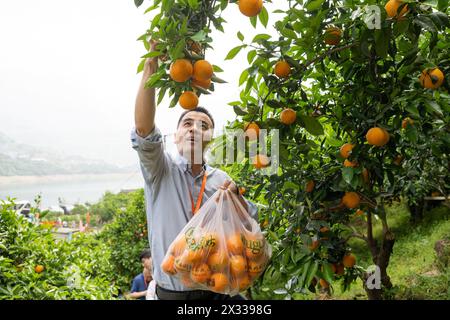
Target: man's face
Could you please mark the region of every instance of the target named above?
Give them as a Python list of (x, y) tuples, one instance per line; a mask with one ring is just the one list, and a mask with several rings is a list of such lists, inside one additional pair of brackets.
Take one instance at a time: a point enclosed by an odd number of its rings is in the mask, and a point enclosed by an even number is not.
[(205, 113), (193, 111), (186, 114), (181, 121), (177, 130), (175, 137), (175, 143), (177, 146), (178, 152), (193, 164), (201, 164), (203, 159), (203, 152), (207, 145), (212, 140), (213, 132), (213, 125), (211, 120)]

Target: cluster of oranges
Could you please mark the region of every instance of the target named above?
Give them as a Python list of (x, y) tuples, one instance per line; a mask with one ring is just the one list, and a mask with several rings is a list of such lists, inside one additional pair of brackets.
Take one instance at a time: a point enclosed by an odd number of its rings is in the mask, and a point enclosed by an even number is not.
[(235, 294), (248, 288), (251, 284), (263, 271), (268, 261), (267, 246), (265, 240), (261, 233), (238, 232), (221, 239), (216, 232), (205, 232), (201, 236), (195, 237), (186, 233), (178, 237), (172, 244), (161, 266), (165, 273), (178, 277), (185, 287), (193, 289), (207, 289), (218, 293)]
[[(170, 71), (170, 76), (173, 81), (182, 83), (190, 81), (190, 86), (205, 89), (209, 89), (211, 85), (211, 79), (213, 75), (213, 67), (207, 60), (198, 60), (193, 63), (187, 59), (177, 59), (171, 64)], [(185, 109), (193, 109), (198, 106), (199, 100), (195, 91), (191, 91), (189, 90), (182, 93), (178, 101), (181, 107)]]

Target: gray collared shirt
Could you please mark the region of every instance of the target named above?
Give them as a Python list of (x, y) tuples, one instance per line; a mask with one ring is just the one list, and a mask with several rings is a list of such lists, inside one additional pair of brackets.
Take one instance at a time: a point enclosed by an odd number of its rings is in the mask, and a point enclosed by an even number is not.
[[(186, 159), (180, 155), (171, 156), (165, 149), (160, 129), (156, 128), (145, 138), (140, 137), (133, 128), (131, 135), (132, 147), (137, 151), (140, 161), (141, 170), (144, 178), (147, 220), (149, 240), (154, 266), (154, 272), (153, 277), (158, 285), (166, 289), (179, 291), (188, 290), (180, 282), (164, 273), (160, 267), (164, 257), (171, 243), (192, 217), (192, 207), (188, 187), (192, 190), (193, 200), (196, 204), (202, 182), (203, 173), (193, 178), (191, 169)], [(226, 180), (232, 180), (225, 172), (205, 164), (204, 168), (207, 173), (207, 179), (202, 204), (206, 202)], [(246, 199), (250, 216), (257, 220), (257, 207)]]

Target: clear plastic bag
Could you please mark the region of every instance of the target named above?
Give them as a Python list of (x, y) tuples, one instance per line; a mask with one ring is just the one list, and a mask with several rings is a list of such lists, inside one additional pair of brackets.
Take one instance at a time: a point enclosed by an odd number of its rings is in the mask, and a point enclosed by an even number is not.
[(207, 290), (233, 296), (246, 289), (260, 276), (266, 267), (272, 253), (271, 247), (265, 239), (257, 222), (252, 219), (240, 202), (237, 195), (228, 190), (219, 189), (201, 208), (183, 229), (171, 244), (161, 265), (162, 270), (168, 274), (179, 279), (185, 287), (191, 290)]

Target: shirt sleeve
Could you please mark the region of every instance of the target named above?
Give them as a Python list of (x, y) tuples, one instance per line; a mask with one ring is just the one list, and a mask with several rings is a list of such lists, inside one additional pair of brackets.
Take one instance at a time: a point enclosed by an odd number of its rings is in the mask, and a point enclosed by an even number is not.
[(145, 180), (151, 184), (153, 184), (159, 180), (164, 175), (168, 168), (168, 156), (165, 151), (161, 131), (155, 126), (152, 132), (144, 138), (139, 136), (136, 132), (135, 128), (132, 129), (131, 136), (132, 148), (137, 151), (140, 161), (141, 167)]

